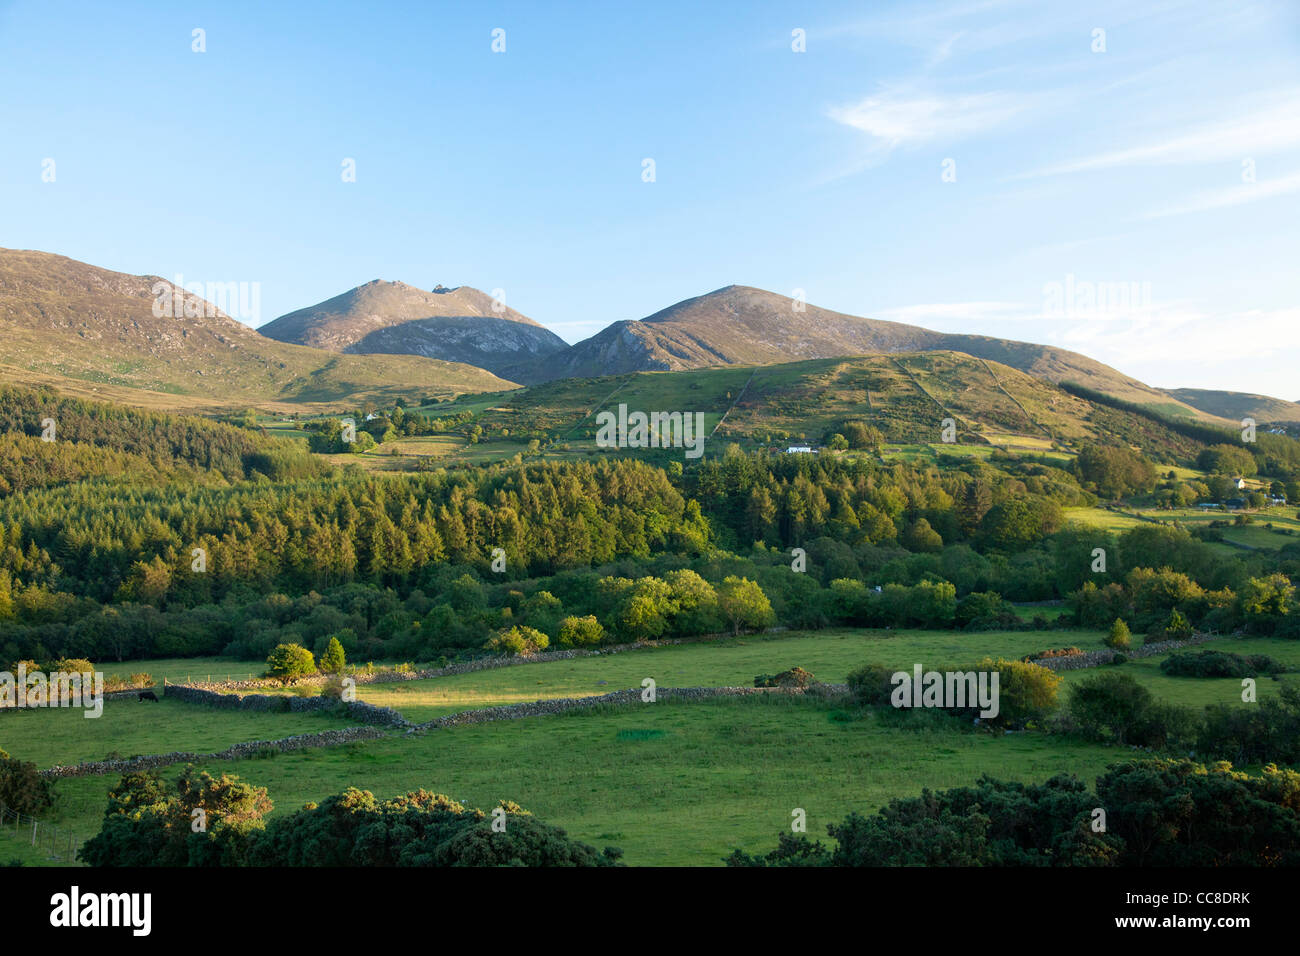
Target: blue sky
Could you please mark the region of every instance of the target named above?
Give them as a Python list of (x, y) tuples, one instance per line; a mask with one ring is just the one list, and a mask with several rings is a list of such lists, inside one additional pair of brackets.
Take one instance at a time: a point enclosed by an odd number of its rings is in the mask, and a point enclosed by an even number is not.
[[(903, 3), (404, 4), (74, 3), (0, 2), (0, 246), (53, 251), (115, 270), (200, 281), (261, 283), (261, 322), (375, 278), (504, 290), (507, 303), (572, 340), (730, 283), (759, 286), (839, 311), (1072, 347), (1155, 385), (1223, 388), (1300, 398), (1300, 3), (1274, 2), (1025, 3), (1003, 0)], [(343, 182), (342, 161), (356, 160), (356, 182)], [(505, 30), (505, 52), (492, 52), (493, 29)], [(643, 159), (655, 160), (655, 181), (643, 182)], [(206, 52), (192, 51), (194, 29), (203, 29)], [(806, 36), (805, 52), (792, 50), (795, 29)]]

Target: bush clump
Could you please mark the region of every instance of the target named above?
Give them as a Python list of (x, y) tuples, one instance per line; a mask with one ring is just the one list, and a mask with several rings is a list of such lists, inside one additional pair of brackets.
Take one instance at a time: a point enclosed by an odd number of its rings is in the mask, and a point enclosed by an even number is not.
[(893, 688), (892, 676), (896, 672), (887, 666), (878, 664), (868, 664), (850, 673), (847, 678), (850, 693), (856, 703), (865, 706), (881, 706), (889, 704)]
[(1160, 665), (1162, 672), (1170, 676), (1209, 678), (1233, 678), (1252, 677), (1262, 674), (1278, 674), (1286, 671), (1286, 665), (1264, 654), (1242, 655), (1216, 650), (1204, 650), (1197, 652), (1176, 652), (1168, 656)]
[(484, 644), (485, 649), (499, 653), (515, 656), (530, 656), (545, 650), (549, 645), (549, 639), (547, 635), (533, 628), (521, 625), (501, 630)]
[(816, 679), (812, 673), (798, 666), (792, 668), (774, 675), (759, 675), (754, 678), (754, 687), (759, 688), (772, 688), (805, 689), (816, 683)]
[(11, 758), (7, 752), (0, 750), (0, 804), (12, 812), (32, 814), (48, 808), (53, 804), (53, 788), (50, 782), (40, 776), (36, 764)]
[(564, 617), (560, 625), (559, 642), (562, 647), (581, 647), (598, 645), (603, 640), (605, 635), (603, 627), (594, 615)]
[(288, 643), (276, 646), (267, 658), (268, 669), (265, 676), (278, 679), (283, 683), (290, 683), (300, 678), (313, 675), (317, 672), (315, 660), (310, 650), (296, 643)]
[(1021, 660), (1027, 663), (1039, 660), (1059, 658), (1082, 655), (1084, 652), (1079, 648), (1075, 646), (1061, 648), (1052, 648), (1044, 651), (1036, 652), (1026, 656)]
[[(1169, 866), (1300, 866), (1300, 835), (1291, 806), (1300, 787), (1300, 773), (1270, 765), (1254, 776), (1221, 764), (1207, 766), (1186, 760), (1159, 759), (1113, 764), (1097, 781), (1094, 792), (1076, 777), (1060, 774), (1038, 785), (981, 777), (975, 785), (893, 800), (874, 814), (851, 813), (841, 822), (828, 825), (831, 846), (799, 834), (781, 833), (775, 849), (762, 856), (737, 851), (725, 861), (730, 866), (826, 866), (849, 867), (918, 866), (1045, 867), (1049, 866), (1126, 867)], [(1091, 826), (1096, 807), (1106, 808), (1108, 827), (1101, 833)]]
[(1128, 651), (1131, 646), (1131, 632), (1126, 622), (1118, 618), (1112, 624), (1105, 642), (1106, 646), (1119, 651)]

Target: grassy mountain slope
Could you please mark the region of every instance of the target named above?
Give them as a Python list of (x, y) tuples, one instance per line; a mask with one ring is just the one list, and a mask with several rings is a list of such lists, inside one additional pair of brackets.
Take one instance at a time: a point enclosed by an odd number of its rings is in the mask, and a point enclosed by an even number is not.
[(880, 429), (891, 443), (940, 443), (943, 418), (955, 419), (960, 444), (1050, 449), (1054, 443), (1065, 449), (1080, 441), (1128, 442), (1185, 456), (1190, 452), (1184, 440), (1140, 416), (1096, 404), (1012, 367), (959, 352), (921, 351), (754, 366), (732, 366), (664, 372), (632, 372), (614, 376), (555, 380), (504, 395), (497, 404), (480, 412), (476, 420), (490, 432), (508, 429), (512, 435), (553, 435), (578, 443), (595, 438), (595, 413), (626, 403), (629, 410), (704, 412), (706, 427), (716, 438), (770, 445), (798, 439), (816, 444), (847, 420), (863, 421)]
[(501, 388), (510, 384), (479, 368), (412, 356), (341, 355), (267, 339), (202, 299), (192, 298), (197, 315), (154, 315), (156, 283), (172, 284), (155, 276), (134, 276), (102, 269), (69, 258), (36, 251), (0, 250), (0, 379), (57, 386), (72, 394), (156, 407), (218, 407), (243, 404), (311, 405), (425, 394), (439, 396)]
[(1253, 417), (1258, 423), (1279, 422), (1300, 422), (1300, 404), (1257, 394), (1188, 388), (1165, 390), (1174, 398), (1203, 412), (1236, 421), (1246, 417)]
[(562, 339), (519, 312), (497, 304), (489, 295), (467, 286), (427, 291), (402, 283), (374, 280), (319, 304), (281, 316), (258, 330), (273, 339), (340, 352), (363, 354), (380, 353), (417, 355), (470, 364), (495, 372), (525, 360), (542, 359), (569, 348)]

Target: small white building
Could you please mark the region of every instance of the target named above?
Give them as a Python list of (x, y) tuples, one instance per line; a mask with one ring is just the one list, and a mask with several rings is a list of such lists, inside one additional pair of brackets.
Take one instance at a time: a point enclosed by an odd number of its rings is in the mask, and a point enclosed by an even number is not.
[(809, 446), (789, 446), (786, 451), (787, 454), (815, 454), (816, 452)]

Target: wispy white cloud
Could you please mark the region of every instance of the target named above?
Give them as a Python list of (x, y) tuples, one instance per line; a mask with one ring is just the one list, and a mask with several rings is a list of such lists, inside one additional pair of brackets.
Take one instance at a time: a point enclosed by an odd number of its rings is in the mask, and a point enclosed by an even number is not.
[(885, 92), (850, 105), (830, 108), (827, 115), (836, 122), (861, 131), (872, 137), (875, 145), (884, 150), (936, 141), (950, 141), (985, 132), (1010, 120), (1029, 109), (1031, 98), (1023, 95), (996, 92), (952, 95), (933, 93), (913, 94)]
[[(1172, 306), (1123, 322), (1108, 323), (1083, 321), (1067, 326), (1048, 326), (1045, 330), (1054, 344), (1080, 351), (1148, 381), (1183, 382), (1190, 380), (1187, 368), (1199, 365), (1233, 368), (1240, 380), (1252, 378), (1251, 368), (1258, 373), (1254, 390), (1269, 388), (1284, 396), (1288, 386), (1294, 392), (1294, 373), (1288, 370), (1280, 379), (1273, 374), (1294, 368), (1296, 349), (1300, 349), (1300, 308), (1254, 309), (1218, 313), (1196, 308)], [(1246, 381), (1239, 381), (1238, 389), (1246, 388)]]
[(1168, 131), (1162, 136), (1137, 145), (1099, 153), (1009, 177), (1013, 179), (1066, 174), (1127, 166), (1187, 164), (1231, 161), (1300, 147), (1300, 89), (1280, 93), (1273, 102), (1246, 115), (1220, 119)]
[(1300, 170), (1280, 178), (1250, 183), (1244, 182), (1233, 186), (1201, 193), (1184, 202), (1148, 213), (1139, 218), (1150, 219), (1227, 208), (1258, 201), (1275, 198), (1300, 191)]
[(934, 46), (925, 64), (927, 69), (931, 69), (952, 57), (953, 48), (962, 35), (960, 31), (949, 36)]

